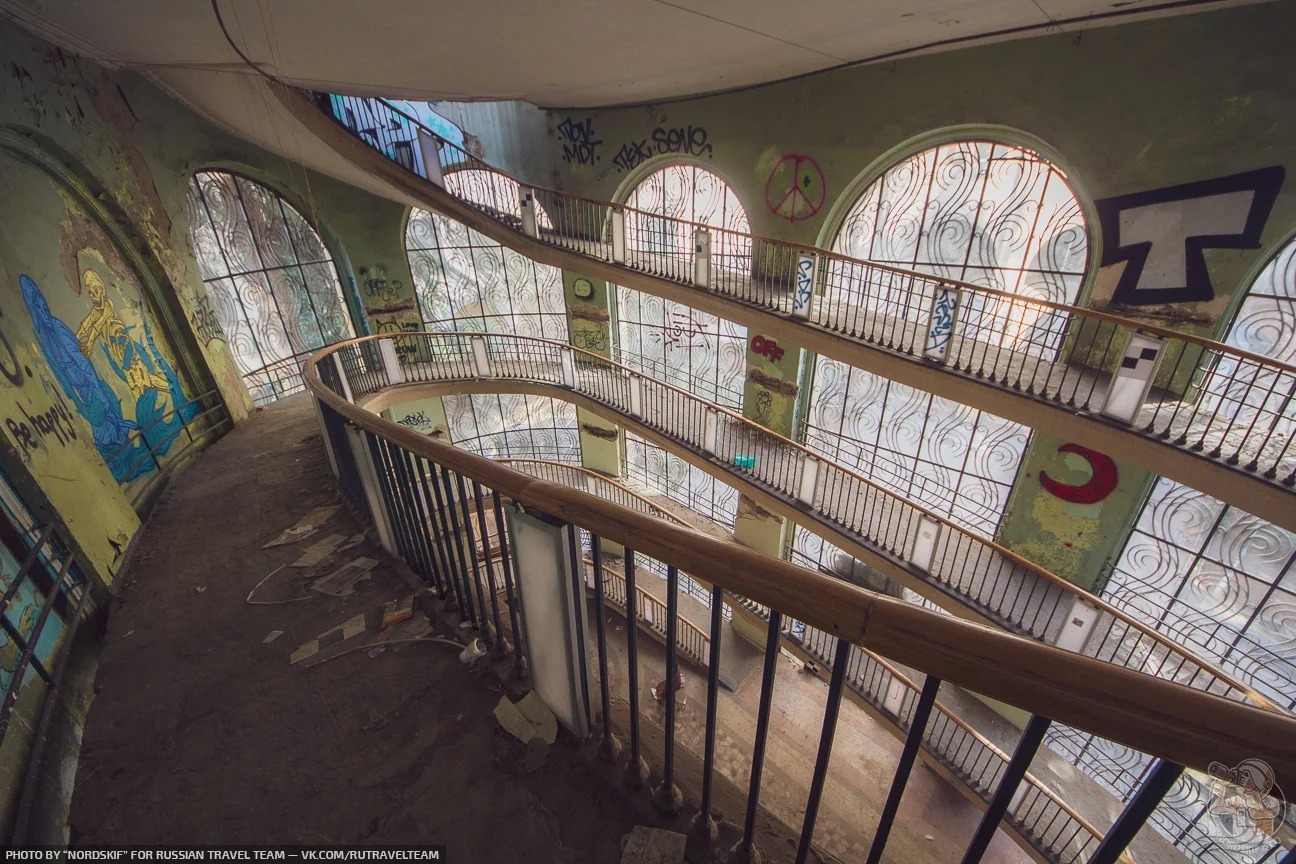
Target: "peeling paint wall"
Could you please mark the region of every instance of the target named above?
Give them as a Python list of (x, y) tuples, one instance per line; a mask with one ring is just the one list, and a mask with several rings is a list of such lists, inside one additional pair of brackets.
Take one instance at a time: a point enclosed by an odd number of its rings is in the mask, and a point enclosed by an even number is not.
[[(215, 388), (237, 422), (252, 410), (245, 386), (209, 301), (190, 245), (187, 192), (194, 171), (214, 167), (242, 173), (282, 194), (319, 228), (335, 259), (358, 329), (381, 330), (413, 296), (403, 245), (404, 208), (309, 171), (218, 130), (139, 76), (111, 73), (43, 42), (6, 22), (0, 31), (0, 273), (0, 464), (37, 520), (61, 521), (67, 540), (87, 575), (101, 588), (111, 583), (140, 524), (130, 498), (188, 444), (181, 424), (196, 420), (190, 409), (166, 416), (188, 400)], [(67, 685), (69, 729), (54, 729), (55, 739), (71, 734), (46, 760), (55, 776), (41, 812), (54, 814), (37, 835), (56, 837), (60, 797), (71, 792), (66, 780), (75, 766), (75, 728), (89, 700), (90, 669)], [(0, 754), (0, 835), (10, 819), (11, 792), (25, 765), (31, 737), (14, 723)], [(392, 303), (382, 292), (364, 296), (356, 274), (405, 286)], [(38, 710), (39, 687), (23, 688), (23, 710)], [(156, 459), (137, 439), (144, 428)]]

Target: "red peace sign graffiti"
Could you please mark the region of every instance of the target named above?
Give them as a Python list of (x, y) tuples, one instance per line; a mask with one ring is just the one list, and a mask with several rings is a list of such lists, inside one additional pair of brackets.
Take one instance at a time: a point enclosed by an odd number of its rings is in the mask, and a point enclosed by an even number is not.
[(822, 207), (826, 197), (825, 182), (821, 168), (811, 156), (793, 154), (785, 156), (776, 163), (769, 176), (765, 190), (767, 206), (774, 214), (791, 222), (805, 220), (815, 215)]

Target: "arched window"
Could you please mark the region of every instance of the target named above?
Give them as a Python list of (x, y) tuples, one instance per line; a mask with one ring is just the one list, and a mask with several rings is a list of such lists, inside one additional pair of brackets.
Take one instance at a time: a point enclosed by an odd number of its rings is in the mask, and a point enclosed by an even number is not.
[[(406, 230), (406, 250), (425, 327), (430, 330), (505, 333), (567, 341), (568, 332), (561, 271), (506, 248), (449, 217), (416, 208), (411, 211)], [(508, 190), (500, 191), (500, 184), (512, 184), (512, 200), (516, 201), (516, 183), (487, 171), (467, 170), (446, 175), (446, 187), (453, 193), (469, 200), (491, 200), (500, 193), (508, 200)], [(541, 209), (537, 218), (543, 228), (550, 225), (548, 215)]]
[[(731, 531), (736, 523), (739, 497), (738, 491), (678, 456), (626, 430), (624, 476), (643, 491), (668, 498), (682, 505), (690, 511)], [(694, 580), (681, 573), (680, 584), (684, 591), (706, 606), (711, 604), (711, 592)], [(654, 559), (645, 558), (647, 568), (665, 578), (665, 568)], [(724, 612), (728, 618), (732, 613), (727, 607)]]
[(518, 394), (460, 394), (442, 397), (447, 419), (450, 441), (456, 446), (493, 459), (513, 458), (546, 460), (579, 465), (581, 461), (581, 450), (575, 405), (548, 397)]
[(267, 187), (239, 175), (221, 171), (196, 172), (189, 186), (188, 205), (192, 243), (210, 303), (254, 401), (260, 405), (301, 389), (300, 360), (316, 349), (355, 336), (343, 296), (335, 263), (318, 233), (296, 209)]
[[(1024, 296), (1064, 303), (1076, 301), (1086, 270), (1089, 242), (1082, 209), (1063, 172), (1032, 150), (991, 141), (963, 141), (930, 148), (892, 165), (866, 189), (847, 214), (832, 249), (845, 255)], [(1028, 310), (979, 294), (964, 297), (959, 312), (960, 332), (983, 331), (979, 338), (1018, 351), (1051, 357), (1061, 345), (1067, 320), (1064, 314)], [(900, 304), (909, 315), (925, 315), (931, 300), (923, 297), (919, 302)], [(892, 298), (876, 298), (889, 305), (886, 314), (896, 315)]]
[[(990, 141), (967, 141), (933, 147), (891, 166), (865, 190), (849, 211), (833, 242), (833, 252), (1019, 294), (1066, 303), (1076, 299), (1084, 275), (1089, 245), (1081, 208), (1060, 170), (1032, 151)], [(806, 444), (904, 496), (925, 505), (986, 536), (994, 536), (1031, 433), (1027, 427), (821, 356), (812, 364)], [(980, 338), (1014, 350), (1052, 356), (1063, 340), (1066, 317), (1053, 313), (1034, 314), (980, 295), (964, 295), (958, 315), (963, 332), (982, 330)], [(878, 301), (872, 314), (925, 317), (931, 297), (899, 303), (892, 297), (868, 296)]]
[[(1296, 535), (1186, 486), (1161, 477), (1157, 483), (1119, 557), (1106, 590), (1107, 599), (1138, 618), (1224, 666), (1282, 705), (1296, 707)], [(1296, 363), (1296, 240), (1292, 240), (1271, 260), (1249, 289), (1225, 340), (1227, 344), (1288, 363)], [(1209, 390), (1201, 398), (1215, 401), (1228, 416), (1280, 426), (1290, 434), (1296, 423), (1296, 410), (1289, 393), (1254, 398)]]
[[(675, 302), (617, 285), (618, 360), (649, 375), (688, 390), (705, 399), (732, 407), (741, 407), (745, 367), (746, 327)], [(713, 173), (692, 165), (674, 165), (655, 171), (633, 189), (626, 203), (627, 259), (629, 265), (681, 279), (690, 279), (694, 228), (659, 217), (686, 220), (738, 232), (751, 230), (744, 210), (729, 186)], [(712, 259), (715, 273), (750, 267), (750, 241), (721, 233), (713, 236)]]

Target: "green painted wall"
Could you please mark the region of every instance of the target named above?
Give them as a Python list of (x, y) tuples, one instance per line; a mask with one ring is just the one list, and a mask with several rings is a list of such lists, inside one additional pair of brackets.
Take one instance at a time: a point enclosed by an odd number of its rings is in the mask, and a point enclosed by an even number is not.
[[(569, 118), (592, 129), (598, 144), (593, 168), (564, 162), (557, 140), (551, 150), (563, 189), (608, 199), (643, 157), (668, 162), (687, 154), (708, 165), (735, 189), (756, 233), (807, 243), (828, 243), (844, 208), (871, 178), (896, 159), (968, 127), (1041, 148), (1067, 171), (1083, 201), (1291, 163), (1296, 132), (1296, 84), (1287, 35), (1296, 29), (1296, 2), (1279, 2), (1021, 40), (827, 72), (730, 94), (620, 109), (550, 112), (552, 131)], [(1207, 259), (1218, 299), (1182, 311), (1218, 321), (1239, 281), (1296, 225), (1296, 185), (1288, 178), (1265, 228), (1261, 250), (1211, 250)], [(772, 208), (792, 163), (783, 158), (811, 158), (823, 173), (824, 205), (814, 214), (779, 215)], [(1110, 294), (1110, 273), (1093, 295), (1099, 304)]]
[[(1296, 31), (1296, 2), (1278, 2), (1026, 39), (832, 71), (728, 94), (618, 109), (550, 112), (551, 154), (562, 189), (606, 200), (654, 164), (686, 160), (702, 163), (729, 183), (746, 209), (755, 233), (814, 245), (829, 245), (851, 202), (891, 163), (931, 145), (962, 137), (991, 137), (1037, 149), (1066, 171), (1085, 210), (1090, 233), (1091, 263), (1081, 302), (1105, 309), (1122, 265), (1097, 269), (1102, 239), (1092, 205), (1096, 199), (1214, 178), (1275, 165), (1290, 166), (1296, 153), (1296, 72), (1287, 35)], [(1020, 472), (999, 537), (1004, 544), (1082, 585), (1092, 585), (1123, 537), (1147, 486), (1147, 473), (1118, 461), (1119, 484), (1105, 500), (1089, 505), (1067, 504), (1041, 488), (1039, 470), (1068, 483), (1083, 483), (1089, 470), (1077, 456), (1057, 454), (1058, 440), (1036, 435)], [(1289, 176), (1264, 227), (1259, 250), (1207, 250), (1215, 300), (1147, 311), (1149, 319), (1216, 336), (1223, 332), (1249, 278), (1296, 227), (1296, 182)], [(589, 165), (563, 159), (561, 130), (576, 128), (595, 144)], [(817, 210), (780, 208), (790, 179), (808, 175)], [(762, 390), (748, 383), (746, 414), (754, 417)], [(774, 429), (789, 417), (778, 410)], [(1182, 389), (1187, 381), (1159, 381)]]
[(1093, 590), (1104, 571), (1104, 564), (1118, 552), (1130, 520), (1143, 499), (1152, 475), (1136, 466), (1115, 460), (1117, 484), (1107, 496), (1093, 503), (1072, 503), (1051, 493), (1041, 483), (1041, 471), (1053, 480), (1069, 486), (1082, 486), (1095, 480), (1095, 472), (1082, 455), (1057, 451), (1066, 441), (1037, 431), (1025, 456), (999, 531), (998, 541), (1011, 550), (1088, 590)]

